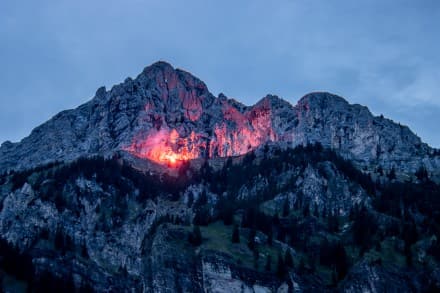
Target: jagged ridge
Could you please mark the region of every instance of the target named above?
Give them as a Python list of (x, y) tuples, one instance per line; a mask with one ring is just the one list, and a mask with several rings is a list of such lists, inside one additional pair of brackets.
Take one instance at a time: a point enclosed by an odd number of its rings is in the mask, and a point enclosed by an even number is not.
[(185, 159), (222, 157), (242, 155), (268, 142), (289, 146), (318, 142), (337, 151), (366, 169), (374, 169), (379, 165), (388, 170), (392, 168), (403, 174), (412, 174), (422, 165), (435, 176), (439, 173), (440, 160), (433, 150), (406, 127), (381, 117), (374, 117), (366, 107), (350, 104), (342, 98), (329, 93), (312, 93), (301, 98), (295, 106), (275, 96), (268, 95), (253, 106), (248, 107), (224, 96), (214, 97), (203, 82), (189, 73), (173, 67), (165, 62), (157, 62), (148, 67), (134, 80), (128, 78), (108, 91), (104, 88), (100, 88), (93, 99), (75, 109), (61, 112), (45, 123), (34, 129), (30, 135), (18, 143), (4, 142), (0, 149), (0, 168), (4, 170), (11, 169), (24, 169), (57, 160), (70, 161), (79, 157), (96, 154), (108, 155), (121, 150), (140, 157), (157, 159), (161, 156), (166, 159), (176, 154)]

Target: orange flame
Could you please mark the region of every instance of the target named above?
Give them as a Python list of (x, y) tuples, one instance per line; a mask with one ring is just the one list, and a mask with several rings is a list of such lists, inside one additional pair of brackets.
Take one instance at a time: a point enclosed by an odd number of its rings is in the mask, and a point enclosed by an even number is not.
[[(127, 150), (139, 157), (148, 159), (160, 164), (165, 164), (169, 166), (178, 166), (183, 162), (197, 158), (199, 155), (194, 148), (190, 151), (188, 146), (191, 144), (188, 139), (182, 139), (174, 128), (171, 132), (165, 131), (159, 131), (142, 140), (132, 144)], [(190, 137), (194, 138), (195, 134)]]
[(196, 156), (194, 156), (190, 153), (189, 153), (184, 149), (179, 152), (175, 152), (168, 146), (162, 146), (158, 145), (160, 146), (153, 147), (150, 151), (145, 154), (145, 157), (149, 159), (158, 163), (167, 163), (172, 165), (176, 165), (180, 162), (187, 161), (196, 158)]
[[(256, 148), (265, 142), (277, 140), (276, 134), (272, 127), (272, 123), (270, 106), (263, 105), (257, 109), (243, 112), (239, 110), (225, 101), (222, 105), (223, 122), (215, 124), (210, 138), (206, 132), (197, 133), (192, 131), (189, 136), (185, 129), (182, 129), (183, 136), (175, 129), (162, 128), (160, 131), (155, 128), (150, 128), (140, 132), (134, 137), (130, 146), (124, 149), (138, 157), (150, 160), (157, 163), (170, 166), (178, 166), (183, 162), (201, 157), (205, 157), (209, 158), (242, 155)], [(152, 115), (153, 104), (149, 103), (145, 106), (145, 111)], [(228, 121), (235, 125), (235, 128), (230, 128)], [(283, 139), (287, 141), (288, 137), (293, 141), (293, 137), (290, 135)]]

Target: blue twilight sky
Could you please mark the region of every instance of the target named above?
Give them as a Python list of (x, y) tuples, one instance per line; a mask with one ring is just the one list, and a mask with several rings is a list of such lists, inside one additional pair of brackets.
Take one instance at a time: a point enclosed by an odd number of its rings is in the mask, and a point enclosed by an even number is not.
[(269, 1), (265, 0), (179, 0), (104, 0), (100, 1), (70, 0), (0, 0), (0, 142), (6, 140), (17, 141), (30, 133), (31, 129), (63, 109), (73, 108), (90, 99), (98, 87), (104, 85), (108, 88), (129, 76), (134, 77), (146, 66), (158, 60), (165, 60), (196, 75), (205, 82), (214, 95), (222, 92), (247, 104), (252, 104), (268, 93), (279, 95), (294, 104), (305, 94), (312, 91), (323, 90), (341, 95), (350, 102), (366, 105), (377, 115), (381, 114), (411, 127), (423, 140), (436, 147), (440, 146), (440, 0), (371, 0), (367, 1), (289, 0)]

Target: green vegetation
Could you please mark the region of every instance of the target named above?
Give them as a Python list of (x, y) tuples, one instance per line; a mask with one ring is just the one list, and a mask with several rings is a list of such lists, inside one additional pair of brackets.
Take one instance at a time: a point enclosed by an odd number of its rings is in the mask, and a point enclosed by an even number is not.
[(279, 250), (266, 244), (256, 244), (254, 251), (253, 251), (249, 249), (247, 242), (247, 238), (249, 231), (248, 229), (243, 230), (240, 236), (240, 243), (232, 243), (231, 238), (233, 230), (233, 226), (227, 226), (222, 223), (217, 221), (206, 226), (201, 226), (200, 228), (203, 240), (200, 246), (201, 251), (216, 251), (224, 253), (230, 256), (234, 260), (237, 265), (255, 269), (255, 251), (258, 251), (257, 267), (259, 271), (265, 271), (267, 261), (267, 257), (275, 258)]
[[(191, 194), (186, 207), (196, 214), (193, 221), (168, 216), (158, 219), (152, 229), (163, 223), (183, 224), (188, 237), (184, 240), (187, 246), (189, 241), (199, 252), (216, 251), (229, 255), (237, 265), (263, 272), (270, 272), (282, 279), (287, 277), (289, 270), (294, 270), (297, 274), (317, 277), (329, 287), (336, 286), (356, 263), (367, 261), (383, 266), (391, 265), (407, 269), (440, 263), (440, 187), (430, 180), (426, 169), (421, 168), (413, 175), (417, 182), (397, 182), (394, 168), (387, 173), (379, 166), (376, 173), (383, 181), (373, 182), (369, 174), (364, 173), (332, 151), (316, 144), (287, 150), (273, 149), (271, 155), (258, 160), (252, 152), (245, 156), (241, 163), (235, 164), (229, 159), (222, 169), (214, 171), (207, 163), (199, 170), (182, 171), (179, 178), (164, 177), (160, 178), (137, 171), (119, 160), (98, 158), (82, 159), (69, 164), (53, 164), (22, 172), (0, 175), (1, 182), (8, 182), (14, 190), (19, 188), (26, 182), (30, 183), (43, 200), (54, 202), (59, 212), (67, 209), (79, 211), (80, 207), (63, 190), (64, 186), (80, 177), (96, 181), (106, 194), (97, 213), (100, 217), (98, 229), (106, 232), (130, 217), (129, 211), (140, 210), (147, 199), (155, 199), (159, 196), (166, 196), (170, 202), (177, 202), (183, 189), (192, 184), (199, 184), (206, 187), (197, 198)], [(332, 184), (324, 164), (329, 164), (351, 183), (363, 188), (370, 197), (372, 206), (353, 206), (349, 215), (341, 216), (336, 210), (311, 204), (296, 187), (295, 174), (284, 184), (278, 184), (277, 178), (289, 170), (303, 170), (309, 165), (313, 166)], [(60, 254), (77, 253), (87, 258), (87, 249), (83, 246), (74, 246), (70, 238), (60, 230), (53, 235), (43, 235), (45, 245), (53, 245)], [(267, 183), (253, 198), (238, 198), (239, 190), (245, 186), (250, 189), (256, 181), (265, 179)], [(32, 278), (30, 272), (18, 271), (6, 256), (2, 261), (2, 268), (9, 275), (22, 279)], [(439, 239), (426, 247), (426, 262), (421, 263), (414, 256), (414, 249), (423, 239)], [(27, 263), (26, 254), (22, 255), (3, 242), (1, 256), (9, 254), (20, 263)], [(287, 198), (273, 199), (277, 195), (296, 191), (297, 199), (292, 208)], [(215, 205), (208, 199), (208, 194), (217, 194)], [(94, 196), (84, 191), (76, 190), (77, 196)]]
[(188, 239), (190, 243), (194, 246), (198, 246), (202, 244), (202, 237), (200, 229), (200, 227), (194, 224), (192, 233), (190, 233)]
[(232, 243), (240, 243), (240, 238), (239, 229), (238, 225), (234, 225), (232, 236), (232, 240), (231, 238)]

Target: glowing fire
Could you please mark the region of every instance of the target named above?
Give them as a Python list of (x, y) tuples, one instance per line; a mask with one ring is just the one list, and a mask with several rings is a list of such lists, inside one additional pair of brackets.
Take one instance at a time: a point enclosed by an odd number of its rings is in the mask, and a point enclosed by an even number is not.
[(168, 156), (168, 159), (170, 163), (175, 164), (176, 163), (176, 159), (175, 155), (172, 155)]
[(194, 156), (189, 153), (184, 149), (179, 152), (175, 152), (168, 146), (155, 146), (142, 156), (159, 163), (167, 163), (172, 165), (176, 165), (177, 163), (190, 160), (195, 158), (195, 156)]
[[(157, 131), (155, 127), (143, 130), (133, 138), (132, 143), (126, 150), (138, 157), (150, 160), (157, 163), (170, 166), (179, 166), (183, 162), (202, 157), (208, 158), (233, 156), (242, 155), (256, 148), (267, 141), (276, 141), (277, 137), (272, 125), (270, 105), (261, 105), (256, 109), (246, 112), (242, 112), (232, 105), (228, 103), (224, 102), (222, 108), (223, 121), (214, 125), (211, 134), (208, 132), (194, 132), (188, 133), (188, 129), (184, 127), (176, 129), (169, 129), (167, 125)], [(149, 103), (145, 107), (145, 111), (149, 113), (153, 109), (154, 105)], [(199, 116), (196, 115), (189, 120), (195, 119)], [(201, 106), (194, 109), (201, 109)]]
[(177, 131), (174, 129), (170, 132), (164, 130), (156, 132), (150, 135), (145, 139), (138, 140), (130, 147), (127, 150), (133, 153), (137, 156), (148, 159), (157, 163), (172, 166), (176, 166), (183, 162), (199, 157), (199, 154), (194, 147), (189, 147), (194, 144), (193, 140), (195, 140), (195, 134), (193, 134), (187, 139), (180, 137)]

